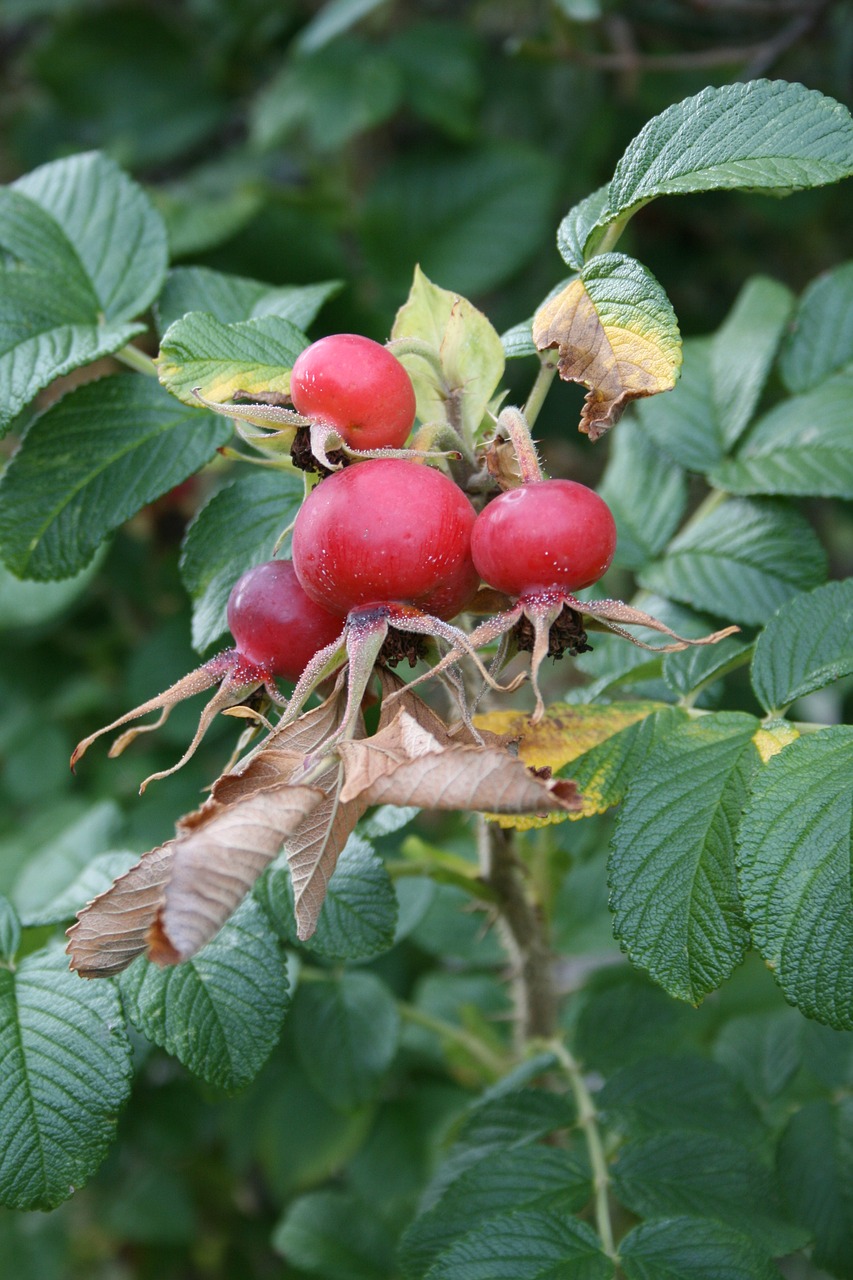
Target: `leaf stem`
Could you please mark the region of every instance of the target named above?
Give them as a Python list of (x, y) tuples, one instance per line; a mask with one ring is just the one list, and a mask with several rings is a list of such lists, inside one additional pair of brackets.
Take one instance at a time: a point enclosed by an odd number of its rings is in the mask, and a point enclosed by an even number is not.
[(132, 344), (127, 344), (117, 352), (114, 353), (114, 358), (129, 367), (148, 376), (157, 377), (157, 369), (155, 361), (148, 355)]
[(457, 1045), (463, 1049), (496, 1079), (506, 1073), (507, 1063), (483, 1042), (466, 1029), (455, 1025), (403, 1001), (397, 1001), (398, 1012), (404, 1020), (433, 1032), (441, 1038)]
[(558, 369), (558, 359), (555, 351), (551, 350), (540, 355), (540, 368), (524, 407), (524, 413), (527, 423), (531, 426), (535, 423)]
[(561, 1040), (549, 1041), (546, 1047), (553, 1052), (569, 1082), (578, 1112), (578, 1123), (584, 1134), (593, 1175), (594, 1196), (596, 1225), (605, 1253), (617, 1266), (619, 1260), (614, 1241), (609, 1202), (610, 1176), (598, 1123), (598, 1116), (592, 1096), (586, 1084), (579, 1064)]

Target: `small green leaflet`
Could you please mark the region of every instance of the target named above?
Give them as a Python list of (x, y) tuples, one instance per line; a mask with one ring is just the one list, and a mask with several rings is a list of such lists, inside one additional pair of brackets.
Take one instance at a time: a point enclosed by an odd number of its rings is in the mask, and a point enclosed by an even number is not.
[(70, 1196), (98, 1167), (115, 1135), (118, 1113), (129, 1095), (131, 1079), (130, 1049), (117, 990), (108, 982), (84, 982), (68, 970), (67, 958), (59, 944), (26, 956), (14, 972), (0, 967), (0, 1057), (4, 1066), (0, 1082), (0, 1122), (6, 1137), (0, 1149), (0, 1203), (14, 1209), (52, 1209)]
[(790, 392), (801, 393), (815, 389), (828, 377), (853, 362), (853, 260), (819, 276), (809, 284), (799, 300), (786, 341), (782, 345), (779, 361), (779, 371)]
[(735, 493), (852, 498), (853, 494), (853, 432), (849, 429), (853, 409), (853, 371), (848, 370), (828, 379), (812, 391), (783, 401), (758, 420), (734, 458), (725, 459), (711, 470), (711, 483)]
[(843, 1095), (837, 1102), (819, 1101), (807, 1103), (791, 1118), (779, 1145), (778, 1164), (781, 1182), (796, 1218), (812, 1231), (814, 1239), (813, 1263), (844, 1280), (853, 1280), (853, 1107), (853, 1099)]
[(615, 1264), (603, 1254), (601, 1242), (590, 1226), (563, 1213), (532, 1209), (522, 1209), (486, 1220), (455, 1242), (440, 1255), (427, 1274), (426, 1280), (554, 1280), (612, 1280)]
[(238, 577), (250, 567), (272, 559), (277, 540), (295, 517), (304, 496), (304, 481), (294, 473), (281, 470), (250, 469), (252, 473), (238, 478), (217, 491), (194, 518), (184, 539), (180, 563), (181, 578), (193, 602), (192, 641), (199, 653), (216, 642), (227, 629), (226, 609), (229, 594)]
[(738, 836), (740, 882), (747, 914), (752, 922), (754, 942), (775, 975), (787, 999), (807, 1015), (840, 1029), (853, 1029), (853, 921), (850, 910), (851, 824), (853, 817), (853, 794), (850, 783), (853, 772), (853, 727), (837, 726), (798, 738), (770, 760), (755, 777)]
[(723, 444), (714, 402), (712, 378), (713, 338), (692, 338), (683, 343), (683, 363), (681, 377), (673, 390), (665, 395), (638, 400), (635, 410), (644, 432), (648, 434), (659, 449), (688, 471), (704, 474), (712, 470), (723, 458)]
[(634, 960), (673, 996), (696, 1003), (722, 983), (744, 956), (749, 937), (738, 895), (734, 859), (734, 839), (750, 773), (758, 758), (750, 743), (758, 722), (741, 713), (720, 713), (671, 728), (667, 736), (655, 742), (631, 782), (613, 836), (609, 875), (615, 934)]
[(153, 501), (206, 464), (231, 434), (229, 425), (200, 410), (186, 408), (175, 401), (152, 379), (122, 374), (86, 384), (61, 399), (33, 423), (0, 481), (0, 541), (7, 566), (19, 576), (43, 580), (70, 577), (82, 570), (108, 535), (147, 503)]
[(794, 304), (793, 294), (786, 287), (771, 279), (758, 276), (746, 282), (727, 317), (713, 337), (711, 351), (711, 370), (715, 412), (724, 446), (727, 450), (738, 440), (749, 423), (763, 389)]
[(770, 500), (740, 499), (728, 499), (695, 524), (686, 527), (670, 545), (665, 558), (643, 570), (640, 576), (641, 586), (733, 622), (761, 625), (785, 600), (826, 577), (826, 555), (810, 524), (801, 514), (787, 506)]
[(298, 355), (308, 344), (308, 339), (291, 321), (272, 315), (224, 325), (212, 315), (202, 312), (192, 312), (172, 324), (163, 337), (158, 362), (160, 382), (175, 396), (187, 405), (197, 405), (196, 389), (207, 399), (221, 404), (232, 400), (238, 391), (251, 395), (264, 392), (288, 393), (292, 367)]
[(679, 696), (693, 699), (700, 690), (722, 678), (730, 672), (746, 664), (752, 647), (737, 636), (729, 636), (712, 645), (684, 650), (666, 654), (663, 660), (663, 675), (668, 686)]
[(396, 1054), (399, 1036), (399, 1016), (395, 1002), (387, 986), (373, 973), (354, 971), (321, 981), (302, 983), (297, 992), (291, 1016), (300, 1059), (318, 1091), (337, 1109), (347, 1112), (377, 1097), (384, 1077)]
[(627, 1234), (620, 1243), (620, 1263), (627, 1280), (779, 1280), (779, 1271), (760, 1248), (741, 1232), (718, 1221), (696, 1216), (668, 1216), (662, 1220), (643, 1222)]
[(794, 700), (823, 687), (853, 672), (853, 578), (840, 582), (831, 582), (796, 597), (780, 608), (769, 621), (756, 643), (751, 670), (753, 687), (762, 706), (771, 714), (781, 714)]
[(557, 234), (557, 247), (565, 262), (571, 267), (579, 271), (583, 268), (587, 256), (584, 251), (593, 229), (599, 226), (602, 219), (607, 217), (609, 196), (609, 185), (605, 184), (573, 207), (560, 223)]
[(211, 1084), (233, 1092), (245, 1086), (257, 1074), (277, 1042), (289, 1000), (285, 958), (264, 912), (251, 897), (245, 899), (214, 939), (195, 956), (181, 964), (161, 969), (142, 957), (122, 973), (119, 984), (127, 1017), (146, 1037), (176, 1056), (187, 1068)]

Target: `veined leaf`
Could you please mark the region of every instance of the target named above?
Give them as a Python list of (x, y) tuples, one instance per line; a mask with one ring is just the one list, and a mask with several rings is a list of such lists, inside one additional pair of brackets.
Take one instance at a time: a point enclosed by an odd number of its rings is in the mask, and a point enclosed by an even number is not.
[(620, 1243), (620, 1262), (628, 1280), (778, 1280), (780, 1274), (762, 1249), (744, 1233), (710, 1218), (668, 1215), (661, 1220), (642, 1223), (627, 1234)]
[(639, 578), (643, 587), (737, 622), (760, 625), (787, 599), (826, 577), (826, 555), (810, 524), (802, 515), (787, 506), (767, 500), (730, 499), (695, 524), (684, 529), (670, 545), (665, 559), (644, 569)]
[(397, 1052), (399, 1033), (399, 1016), (395, 1002), (387, 986), (373, 973), (350, 971), (337, 978), (300, 985), (294, 1003), (292, 1017), (300, 1059), (318, 1091), (337, 1109), (348, 1111), (376, 1097), (382, 1080)]
[(4, 1066), (0, 1082), (0, 1111), (5, 1139), (0, 1150), (0, 1202), (14, 1209), (51, 1209), (61, 1203), (95, 1172), (116, 1132), (117, 1115), (129, 1095), (131, 1078), (130, 1050), (117, 991), (109, 984), (85, 984), (68, 971), (65, 956), (58, 946), (25, 956), (14, 972), (0, 967), (0, 1053)]
[(638, 422), (626, 420), (614, 438), (607, 466), (599, 488), (600, 496), (608, 503), (619, 530), (614, 564), (633, 570), (640, 569), (663, 549), (675, 532), (683, 515), (687, 500), (687, 487), (684, 472), (644, 434)]
[(730, 448), (740, 437), (751, 420), (794, 305), (794, 297), (790, 290), (772, 279), (758, 276), (747, 281), (727, 317), (712, 339), (711, 364), (715, 410), (725, 448)]
[(633, 959), (673, 996), (696, 1003), (721, 983), (743, 957), (750, 938), (739, 899), (735, 869), (734, 841), (750, 773), (758, 761), (751, 744), (757, 721), (740, 713), (722, 713), (678, 726), (654, 744), (630, 784), (613, 837), (610, 867), (611, 905), (615, 913), (614, 931)]
[(341, 289), (341, 281), (328, 281), (312, 285), (274, 287), (253, 279), (228, 274), (203, 267), (179, 267), (170, 272), (156, 305), (158, 328), (161, 335), (176, 321), (191, 312), (207, 312), (224, 325), (272, 314), (288, 320), (301, 330), (305, 330), (314, 319), (325, 301)]
[(840, 582), (829, 582), (784, 604), (770, 620), (756, 642), (751, 671), (753, 687), (762, 706), (770, 713), (782, 712), (795, 700), (853, 672), (853, 578)]
[[(238, 577), (252, 566), (273, 558), (273, 551), (282, 532), (294, 519), (304, 495), (304, 482), (297, 474), (277, 470), (265, 471), (254, 469), (253, 474), (240, 477), (217, 491), (195, 517), (185, 536), (180, 563), (181, 577), (193, 601), (193, 645), (200, 652), (218, 640), (227, 629), (226, 609), (229, 594)], [(281, 549), (286, 553), (290, 540)]]
[(388, 1222), (351, 1192), (334, 1188), (309, 1192), (292, 1202), (274, 1231), (272, 1238), (273, 1247), (287, 1259), (288, 1268), (299, 1267), (301, 1273), (315, 1275), (324, 1280), (384, 1280), (394, 1273), (394, 1237)]
[(747, 913), (752, 922), (754, 940), (787, 997), (807, 1015), (837, 1028), (853, 1029), (853, 922), (850, 911), (851, 822), (853, 818), (853, 794), (849, 783), (853, 766), (853, 727), (839, 726), (800, 737), (771, 759), (755, 777), (738, 836), (740, 881)]
[(131, 1023), (149, 1039), (179, 1059), (188, 1069), (209, 1083), (230, 1091), (239, 1090), (255, 1077), (277, 1041), (288, 1003), (287, 963), (262, 908), (251, 898), (246, 898), (212, 941), (185, 964), (163, 970), (142, 957), (121, 975), (120, 988), (125, 1011)]
[(828, 379), (811, 392), (785, 400), (761, 418), (749, 434), (735, 457), (721, 461), (711, 472), (711, 482), (734, 493), (796, 495), (853, 498), (853, 435), (849, 426), (853, 409), (853, 372), (848, 370)]
[(635, 410), (643, 430), (650, 436), (659, 449), (688, 471), (707, 474), (723, 459), (722, 435), (717, 417), (712, 384), (712, 356), (713, 340), (709, 338), (693, 338), (684, 343), (682, 372), (676, 387), (664, 396), (644, 399), (637, 402)]
[(613, 426), (630, 401), (671, 389), (676, 383), (682, 361), (680, 336), (675, 314), (663, 289), (642, 264), (621, 254), (604, 254), (590, 262), (564, 291), (541, 308), (534, 317), (533, 336), (539, 350), (558, 348), (560, 377), (589, 387), (579, 428), (594, 441)]
[(207, 462), (231, 434), (227, 424), (199, 410), (189, 410), (167, 395), (153, 379), (118, 375), (81, 386), (51, 407), (34, 422), (0, 480), (0, 541), (7, 566), (16, 574), (40, 580), (70, 577), (82, 570), (111, 532), (145, 505), (178, 484)]
[(813, 1259), (815, 1266), (829, 1270), (835, 1276), (850, 1280), (853, 1274), (853, 1101), (849, 1096), (840, 1098), (837, 1102), (819, 1101), (808, 1103), (793, 1115), (781, 1139), (778, 1158), (780, 1180), (795, 1218), (812, 1232), (814, 1239)]
[[(590, 253), (586, 252), (593, 230), (603, 226), (608, 214), (609, 184), (605, 184), (573, 207), (560, 223), (557, 234), (557, 247), (565, 262), (575, 270), (581, 271)], [(600, 243), (600, 232), (596, 241)]]
[(780, 351), (779, 370), (788, 389), (797, 394), (815, 389), (830, 376), (853, 362), (853, 260), (822, 274), (810, 283), (799, 300), (787, 338)]
[(712, 646), (696, 647), (665, 655), (663, 663), (663, 676), (670, 688), (680, 696), (691, 695), (706, 684), (723, 677), (730, 671), (744, 665), (752, 646), (735, 636), (728, 636)]
[(199, 404), (193, 393), (196, 388), (205, 399), (221, 404), (231, 400), (238, 391), (253, 394), (272, 391), (286, 394), (289, 390), (291, 369), (298, 355), (308, 344), (308, 339), (288, 320), (272, 315), (225, 325), (209, 313), (193, 312), (174, 322), (163, 337), (158, 362), (160, 382), (175, 396), (187, 405)]
[(602, 1251), (601, 1241), (590, 1226), (566, 1214), (532, 1209), (523, 1209), (487, 1220), (456, 1241), (440, 1255), (428, 1272), (428, 1280), (547, 1280), (559, 1276), (561, 1280), (612, 1280), (614, 1264)]

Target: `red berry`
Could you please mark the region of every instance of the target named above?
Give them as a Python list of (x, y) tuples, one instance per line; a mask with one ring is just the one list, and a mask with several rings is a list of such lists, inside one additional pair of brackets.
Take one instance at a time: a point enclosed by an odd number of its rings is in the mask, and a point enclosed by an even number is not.
[(340, 619), (332, 615), (307, 596), (299, 583), (291, 561), (274, 560), (252, 567), (239, 578), (230, 594), (227, 609), (228, 624), (240, 654), (254, 664), (269, 668), (273, 674), (295, 682), (314, 654), (337, 638), (341, 632)]
[(474, 562), (485, 583), (515, 598), (535, 589), (556, 587), (571, 592), (593, 584), (601, 578), (612, 561), (616, 545), (616, 527), (608, 505), (594, 491), (575, 481), (555, 479), (525, 485), (502, 493), (486, 506), (476, 520), (471, 543)]
[(293, 561), (305, 592), (326, 608), (341, 614), (372, 604), (393, 603), (410, 604), (444, 619), (454, 616), (472, 599), (479, 581), (470, 553), (470, 536), (476, 515), (467, 497), (447, 476), (431, 467), (404, 460), (381, 459), (362, 462), (335, 473), (320, 482), (302, 505), (293, 530)]
[(291, 376), (290, 394), (296, 411), (313, 421), (334, 427), (347, 444), (356, 449), (398, 448), (405, 444), (414, 422), (416, 406), (414, 389), (406, 369), (387, 348), (367, 338), (352, 334), (339, 334), (325, 337), (304, 350), (296, 359)]

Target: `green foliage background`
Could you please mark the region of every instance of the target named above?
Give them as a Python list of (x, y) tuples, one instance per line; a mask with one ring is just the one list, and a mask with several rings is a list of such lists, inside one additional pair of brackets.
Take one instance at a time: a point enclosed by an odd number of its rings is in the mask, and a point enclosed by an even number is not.
[[(500, 331), (530, 314), (565, 271), (553, 235), (564, 212), (610, 177), (616, 159), (649, 117), (706, 85), (765, 75), (800, 81), (853, 106), (853, 14), (848, 3), (700, 5), (664, 0), (444, 3), (192, 0), (179, 4), (6, 0), (0, 22), (0, 181), (9, 182), (43, 162), (90, 149), (104, 150), (143, 183), (167, 221), (172, 260), (286, 286), (340, 280), (322, 314), (322, 331), (361, 331), (384, 341), (417, 261), (435, 282), (473, 298)], [(571, 1120), (541, 1094), (464, 1111), (491, 1074), (464, 1046), (467, 1030), (501, 1053), (507, 1009), (499, 947), (455, 887), (402, 877), (397, 921), (377, 877), (378, 910), (360, 962), (332, 983), (301, 987), (279, 1045), (254, 1083), (232, 1100), (220, 1087), (244, 1082), (239, 1062), (226, 1079), (200, 1084), (174, 1059), (133, 1034), (135, 1089), (106, 1162), (87, 1187), (50, 1215), (0, 1215), (0, 1274), (28, 1280), (274, 1276), (375, 1280), (398, 1275), (393, 1246), (447, 1147), (466, 1177), (467, 1204), (498, 1203), (479, 1162), (499, 1155), (508, 1186), (531, 1184), (529, 1212), (584, 1203), (584, 1147), (568, 1151), (549, 1201), (548, 1169), (525, 1170), (524, 1146)], [(849, 1134), (853, 1034), (806, 1022), (787, 1007), (764, 966), (753, 958), (695, 1014), (615, 959), (603, 864), (614, 823), (606, 816), (559, 829), (553, 928), (570, 988), (595, 970), (572, 1014), (577, 1055), (609, 1081), (599, 1104), (626, 1146), (616, 1188), (628, 1222), (677, 1209), (666, 1178), (708, 1203), (731, 1229), (756, 1233), (774, 1254), (796, 1250), (816, 1223), (824, 1225), (822, 1254), (790, 1263), (791, 1278), (851, 1274)], [(83, 579), (40, 586), (31, 603), (0, 568), (0, 886), (39, 919), (73, 863), (100, 853), (121, 860), (158, 842), (227, 760), (232, 737), (221, 723), (185, 771), (136, 797), (140, 776), (171, 764), (191, 733), (195, 707), (179, 707), (156, 740), (113, 762), (93, 753), (78, 781), (68, 773), (67, 758), (80, 735), (144, 699), (197, 663), (177, 551), (187, 520), (206, 494), (203, 486), (154, 503), (123, 528)], [(849, 184), (779, 202), (737, 193), (662, 200), (636, 218), (620, 247), (642, 259), (665, 285), (689, 339), (717, 330), (749, 277), (761, 272), (796, 292), (849, 256)], [(608, 455), (574, 435), (581, 393), (557, 386), (537, 424), (554, 470), (597, 483)], [(853, 522), (849, 502), (807, 497), (802, 506), (828, 550), (832, 579), (853, 574)], [(402, 1257), (414, 1276), (449, 1243), (447, 1218), (423, 1216)], [(625, 584), (670, 537), (635, 512), (637, 546), (623, 538), (620, 572)], [(643, 586), (728, 617), (718, 600), (684, 597), (684, 556), (667, 559), (665, 582), (648, 570)], [(465, 855), (470, 845), (466, 823), (421, 819), (417, 839)], [(737, 1152), (726, 1170), (703, 1183), (709, 1111)], [(645, 460), (625, 421), (625, 444), (612, 448), (608, 498), (618, 507), (619, 465), (634, 476)], [(822, 693), (820, 719), (850, 721), (851, 688), (843, 681)], [(768, 711), (785, 680), (768, 641), (758, 677)], [(644, 1275), (656, 1241), (640, 1227), (626, 1253), (626, 1275)], [(404, 831), (375, 834), (376, 847), (392, 861), (419, 855)], [(629, 857), (631, 823), (643, 821), (641, 793), (618, 820), (616, 856)], [(761, 714), (741, 669), (729, 681), (730, 704)], [(265, 907), (285, 919), (288, 885), (269, 880)], [(791, 370), (772, 373), (767, 396), (804, 390)], [(648, 409), (649, 436), (678, 444), (678, 430)], [(181, 1055), (166, 1020), (143, 1028), (155, 1043)], [(454, 1043), (442, 1042), (429, 1020), (442, 1017), (461, 1029)], [(669, 688), (692, 689), (697, 675), (672, 664)], [(611, 679), (605, 644), (588, 667), (596, 679)], [(508, 369), (522, 399), (531, 377), (520, 360)], [(390, 991), (422, 1016), (401, 1026)], [(51, 931), (28, 929), (24, 948), (34, 953)], [(0, 919), (0, 950), (8, 954), (15, 922)], [(341, 1027), (351, 1036), (352, 1055), (335, 1060)], [(376, 873), (369, 845), (353, 881)], [(779, 1145), (780, 1185), (763, 1183)], [(127, 1009), (140, 995), (129, 980), (121, 992)], [(281, 980), (267, 998), (283, 1001)]]

